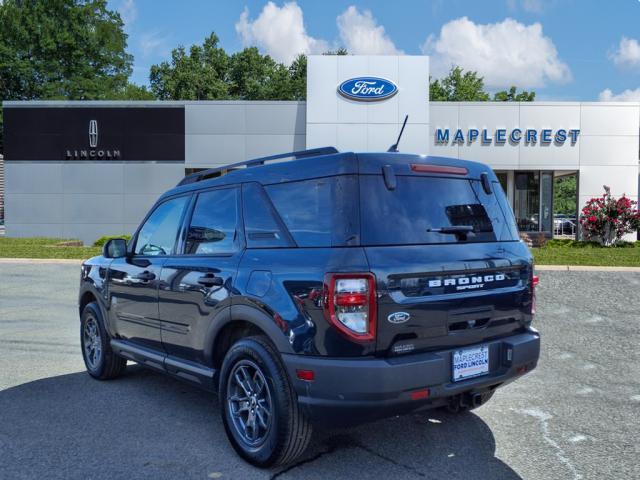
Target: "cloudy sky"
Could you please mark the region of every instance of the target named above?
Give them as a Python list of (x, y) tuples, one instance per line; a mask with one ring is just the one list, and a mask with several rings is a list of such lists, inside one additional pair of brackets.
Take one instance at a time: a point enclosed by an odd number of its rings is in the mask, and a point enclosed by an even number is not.
[(479, 2), (471, 0), (371, 0), (366, 2), (334, 0), (261, 1), (191, 0), (185, 2), (152, 0), (110, 0), (110, 6), (121, 13), (129, 36), (129, 50), (135, 57), (133, 80), (140, 84), (148, 84), (149, 65), (168, 59), (172, 48), (200, 42), (214, 30), (229, 53), (254, 45), (280, 62), (288, 63), (299, 53), (315, 54), (343, 46), (352, 54), (426, 54), (431, 56), (431, 74), (436, 77), (443, 75), (453, 64), (477, 71), (485, 78), (486, 87), (493, 91), (513, 85), (536, 90), (538, 100), (640, 100), (640, 0), (494, 0)]

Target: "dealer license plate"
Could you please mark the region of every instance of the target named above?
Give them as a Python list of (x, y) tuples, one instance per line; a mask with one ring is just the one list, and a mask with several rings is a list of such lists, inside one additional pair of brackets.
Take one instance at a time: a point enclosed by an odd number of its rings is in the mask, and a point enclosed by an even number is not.
[(488, 346), (482, 346), (454, 351), (453, 356), (453, 380), (458, 381), (487, 374), (489, 370), (489, 353)]

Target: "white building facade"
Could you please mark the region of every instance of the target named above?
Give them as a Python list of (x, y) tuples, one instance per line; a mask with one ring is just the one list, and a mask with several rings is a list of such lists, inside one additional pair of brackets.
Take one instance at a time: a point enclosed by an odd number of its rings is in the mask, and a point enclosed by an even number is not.
[(384, 151), (395, 142), (407, 114), (408, 120), (399, 147), (399, 151), (480, 161), (494, 169), (504, 186), (522, 232), (554, 234), (553, 195), (554, 178), (569, 175), (578, 176), (578, 209), (590, 198), (601, 195), (606, 184), (616, 196), (624, 194), (637, 201), (640, 145), (640, 103), (512, 102), (428, 102), (429, 58), (424, 56), (312, 56), (308, 57), (307, 102), (249, 101), (151, 102), (5, 102), (5, 213), (6, 235), (78, 238), (89, 244), (102, 235), (131, 233), (160, 193), (178, 183), (185, 173), (273, 154), (331, 145), (342, 151)]

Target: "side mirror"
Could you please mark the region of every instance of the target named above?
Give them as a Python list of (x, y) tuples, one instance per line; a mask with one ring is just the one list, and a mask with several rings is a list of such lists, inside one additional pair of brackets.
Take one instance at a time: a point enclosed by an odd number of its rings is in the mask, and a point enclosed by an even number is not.
[(111, 239), (106, 242), (103, 247), (103, 257), (108, 258), (121, 258), (127, 256), (127, 243), (125, 239), (121, 238), (114, 238), (116, 239)]

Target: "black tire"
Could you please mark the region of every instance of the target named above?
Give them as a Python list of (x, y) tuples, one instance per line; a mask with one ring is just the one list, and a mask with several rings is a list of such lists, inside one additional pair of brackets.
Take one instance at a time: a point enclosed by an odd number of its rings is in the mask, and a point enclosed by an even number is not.
[(456, 399), (443, 408), (448, 412), (454, 414), (463, 414), (469, 412), (478, 408), (484, 405), (494, 396), (495, 390), (491, 390), (481, 393), (482, 399), (480, 404), (476, 406), (466, 405), (468, 404), (462, 405), (459, 400), (460, 399)]
[[(126, 367), (126, 359), (116, 355), (111, 348), (110, 343), (110, 338), (105, 328), (104, 321), (99, 306), (94, 302), (87, 304), (82, 313), (80, 329), (81, 345), (81, 349), (86, 368), (89, 374), (93, 377), (100, 380), (106, 380), (115, 378), (121, 375), (124, 371)], [(89, 332), (94, 332), (97, 336), (92, 336)]]
[[(262, 468), (291, 463), (304, 452), (311, 438), (312, 427), (299, 408), (297, 397), (291, 386), (288, 376), (276, 351), (265, 337), (255, 336), (241, 339), (231, 347), (224, 358), (220, 376), (219, 393), (222, 419), (228, 438), (236, 452), (249, 463)], [(240, 424), (251, 425), (250, 417), (251, 405), (255, 411), (253, 415), (253, 439), (247, 434), (248, 430), (242, 430)], [(235, 375), (244, 379), (247, 372), (257, 372), (261, 373), (254, 373), (250, 382), (237, 382)], [(244, 387), (240, 388), (241, 384), (248, 386), (254, 395), (248, 394)], [(248, 417), (245, 423), (242, 418), (246, 412)], [(240, 396), (248, 401), (240, 401)], [(266, 415), (268, 409), (272, 414)], [(271, 407), (265, 410), (265, 405)]]

